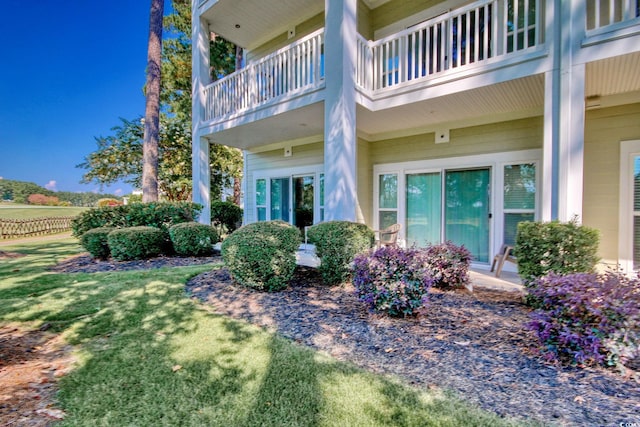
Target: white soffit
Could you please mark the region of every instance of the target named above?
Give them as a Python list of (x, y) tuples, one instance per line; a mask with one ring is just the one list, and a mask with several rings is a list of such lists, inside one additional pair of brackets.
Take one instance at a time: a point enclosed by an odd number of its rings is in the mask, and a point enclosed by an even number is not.
[(210, 31), (214, 32), (242, 47), (250, 50), (282, 34), (286, 33), (288, 29), (324, 11), (324, 0), (220, 0), (201, 15), (209, 24)]
[(586, 69), (586, 96), (603, 96), (619, 94), (627, 92), (640, 91), (640, 53), (634, 53), (615, 57), (587, 64)]
[(492, 85), (428, 100), (404, 105), (394, 108), (373, 112), (363, 108), (358, 108), (358, 128), (375, 138), (375, 134), (383, 134), (411, 129), (421, 130), (447, 123), (456, 123), (461, 127), (465, 127), (465, 123), (474, 124), (485, 121), (488, 123), (498, 117), (522, 117), (540, 115), (544, 114), (544, 75), (535, 75), (530, 77), (508, 81), (503, 83)]

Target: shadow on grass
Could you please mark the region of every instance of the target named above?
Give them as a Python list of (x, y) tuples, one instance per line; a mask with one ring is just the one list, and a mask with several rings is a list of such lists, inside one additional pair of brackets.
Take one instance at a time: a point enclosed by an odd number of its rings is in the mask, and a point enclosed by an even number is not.
[(501, 425), (496, 418), (484, 415), (467, 415), (466, 411), (442, 404), (444, 397), (428, 395), (333, 360), (248, 324), (209, 313), (184, 296), (184, 283), (192, 276), (211, 267), (203, 266), (118, 273), (58, 274), (44, 271), (61, 254), (68, 255), (70, 250), (64, 245), (29, 250), (29, 256), (18, 260), (9, 269), (9, 276), (0, 283), (0, 320), (48, 322), (71, 343), (78, 344), (79, 365), (69, 375), (61, 379), (60, 401), (68, 415), (61, 425), (185, 425), (273, 426), (296, 425), (462, 425), (479, 419), (482, 425)]

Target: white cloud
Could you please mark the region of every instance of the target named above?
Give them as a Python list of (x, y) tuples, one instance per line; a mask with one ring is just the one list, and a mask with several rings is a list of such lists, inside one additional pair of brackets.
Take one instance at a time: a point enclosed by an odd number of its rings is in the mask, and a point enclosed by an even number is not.
[(49, 190), (54, 191), (56, 191), (56, 187), (57, 183), (55, 180), (50, 180), (44, 187)]
[(119, 188), (114, 191), (114, 195), (119, 196), (121, 196), (123, 194), (123, 190)]

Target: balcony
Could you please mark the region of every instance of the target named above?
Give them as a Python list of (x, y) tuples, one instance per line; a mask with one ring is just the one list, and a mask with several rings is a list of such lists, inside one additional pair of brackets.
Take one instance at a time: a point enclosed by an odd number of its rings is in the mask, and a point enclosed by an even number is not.
[[(361, 92), (372, 99), (392, 95), (401, 90), (411, 90), (437, 80), (461, 78), (468, 71), (488, 72), (492, 69), (525, 61), (528, 53), (543, 55), (545, 42), (545, 7), (547, 2), (543, 0), (482, 0), (444, 14), (379, 40), (369, 41), (358, 35), (355, 82)], [(248, 64), (244, 69), (215, 82), (205, 88), (203, 121), (211, 123), (242, 115), (247, 112), (320, 90), (324, 87), (324, 28), (313, 33), (253, 63)], [(638, 22), (640, 14), (640, 0), (587, 0), (585, 23), (587, 35)]]

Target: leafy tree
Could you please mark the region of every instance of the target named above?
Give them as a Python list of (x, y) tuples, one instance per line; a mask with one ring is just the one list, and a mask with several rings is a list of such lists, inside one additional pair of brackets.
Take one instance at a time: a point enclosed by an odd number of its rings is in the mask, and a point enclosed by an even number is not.
[(146, 101), (144, 131), (142, 184), (143, 196), (143, 202), (152, 202), (158, 200), (158, 159), (160, 104), (161, 80), (162, 45), (162, 35), (164, 4), (164, 0), (151, 0), (148, 48), (146, 91)]
[[(158, 148), (158, 187), (168, 200), (189, 200), (192, 191), (191, 150), (191, 38), (191, 2), (187, 0), (172, 0), (173, 13), (163, 18), (166, 37), (163, 42), (162, 79), (160, 98), (162, 104)], [(84, 162), (76, 166), (87, 170), (83, 177), (83, 182), (95, 182), (106, 185), (121, 180), (140, 188), (142, 171), (142, 126), (139, 119), (129, 120), (121, 118), (122, 124), (113, 128), (114, 135), (96, 138), (98, 149), (86, 157)], [(210, 144), (211, 174), (211, 199), (215, 200), (221, 198), (222, 188), (242, 178), (242, 153), (238, 149), (216, 144)], [(216, 36), (211, 43), (212, 78), (216, 79), (235, 70), (235, 46), (222, 38)]]

